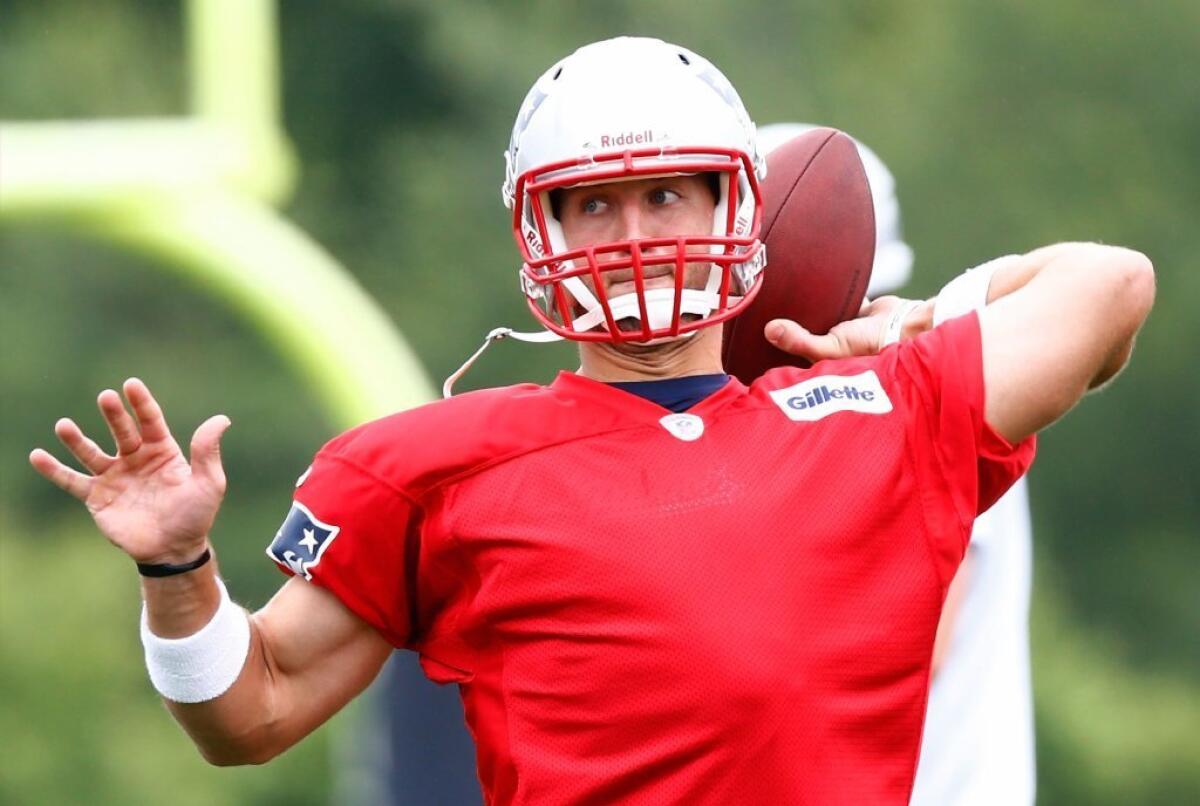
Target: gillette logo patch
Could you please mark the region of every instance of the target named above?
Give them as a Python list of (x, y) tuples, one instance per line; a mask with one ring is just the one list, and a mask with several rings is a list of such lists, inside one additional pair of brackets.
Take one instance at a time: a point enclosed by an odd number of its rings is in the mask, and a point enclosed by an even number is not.
[(882, 414), (892, 411), (892, 405), (875, 372), (869, 370), (858, 375), (848, 376), (827, 375), (815, 377), (789, 387), (769, 392), (772, 399), (792, 421), (814, 421), (840, 411), (851, 411), (870, 414)]

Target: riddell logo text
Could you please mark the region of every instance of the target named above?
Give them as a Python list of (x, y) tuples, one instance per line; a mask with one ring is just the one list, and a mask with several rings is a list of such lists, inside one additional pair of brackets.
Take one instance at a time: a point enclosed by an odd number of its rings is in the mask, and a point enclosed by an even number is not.
[(628, 132), (620, 134), (616, 136), (608, 135), (602, 135), (600, 138), (600, 148), (608, 148), (635, 145), (654, 142), (653, 130), (646, 130), (641, 132)]
[(541, 240), (537, 233), (530, 229), (526, 229), (524, 233), (525, 240), (532, 254), (538, 257), (544, 256), (544, 252)]
[(839, 411), (850, 411), (869, 414), (882, 414), (892, 411), (892, 405), (875, 372), (869, 370), (858, 375), (848, 376), (825, 375), (812, 378), (787, 388), (771, 391), (769, 396), (792, 421), (814, 421)]

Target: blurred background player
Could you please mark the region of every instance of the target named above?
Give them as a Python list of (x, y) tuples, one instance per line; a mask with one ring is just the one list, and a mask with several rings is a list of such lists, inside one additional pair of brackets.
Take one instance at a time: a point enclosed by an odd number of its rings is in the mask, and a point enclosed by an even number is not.
[[(1034, 802), (1035, 766), (1028, 633), (1032, 555), (1032, 539), (1026, 479), (1020, 479), (993, 507), (976, 519), (968, 552), (948, 592), (934, 650), (933, 675), (918, 771), (911, 803), (915, 806), (1017, 806)], [(876, 251), (867, 297), (897, 293), (911, 278), (913, 251), (903, 239), (894, 176), (873, 150), (856, 140), (872, 191), (877, 227)], [(814, 126), (801, 123), (776, 123), (758, 128), (759, 146), (766, 154)]]

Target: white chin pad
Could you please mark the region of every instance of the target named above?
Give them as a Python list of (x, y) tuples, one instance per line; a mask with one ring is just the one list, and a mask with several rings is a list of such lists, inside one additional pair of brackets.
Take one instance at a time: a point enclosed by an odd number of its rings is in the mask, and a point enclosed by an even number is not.
[[(680, 313), (706, 317), (719, 306), (722, 271), (715, 263), (710, 269), (708, 280), (704, 289), (684, 289), (681, 294)], [(570, 278), (562, 282), (587, 312), (573, 321), (572, 328), (580, 333), (599, 326), (607, 328), (607, 321), (600, 303), (579, 278)], [(650, 328), (655, 330), (671, 328), (675, 302), (675, 289), (669, 287), (646, 289), (644, 295)], [(638, 300), (638, 293), (634, 291), (608, 300), (614, 322), (624, 319), (641, 320), (641, 310)]]
[[(651, 329), (671, 328), (675, 301), (675, 291), (671, 288), (658, 288), (645, 291), (646, 308)], [(709, 315), (718, 303), (717, 296), (701, 290), (685, 289), (681, 297), (681, 314), (693, 314), (703, 317)], [(614, 321), (625, 319), (641, 320), (641, 312), (636, 291), (612, 298), (609, 305)], [(608, 327), (602, 310), (596, 309), (575, 320), (572, 327), (579, 331), (586, 331), (598, 325)]]

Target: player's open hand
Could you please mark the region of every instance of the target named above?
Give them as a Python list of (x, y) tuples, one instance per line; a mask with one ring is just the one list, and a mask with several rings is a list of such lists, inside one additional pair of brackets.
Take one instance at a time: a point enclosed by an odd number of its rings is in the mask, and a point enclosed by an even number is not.
[(219, 454), (219, 439), (231, 422), (222, 414), (210, 418), (198, 427), (192, 439), (190, 465), (171, 434), (158, 403), (142, 381), (129, 378), (122, 387), (133, 413), (132, 417), (118, 393), (110, 389), (99, 394), (97, 403), (116, 444), (116, 455), (107, 454), (70, 419), (60, 419), (55, 426), (56, 436), (89, 473), (76, 472), (43, 449), (34, 449), (29, 458), (33, 467), (50, 481), (85, 503), (100, 530), (109, 540), (140, 563), (181, 563), (193, 560), (202, 552), (225, 490), (225, 477)]
[(813, 363), (823, 360), (876, 354), (880, 351), (884, 330), (891, 316), (906, 300), (891, 295), (864, 302), (858, 317), (839, 323), (823, 336), (813, 334), (793, 320), (777, 319), (770, 321), (765, 327), (764, 335), (772, 345), (785, 352), (802, 357)]

